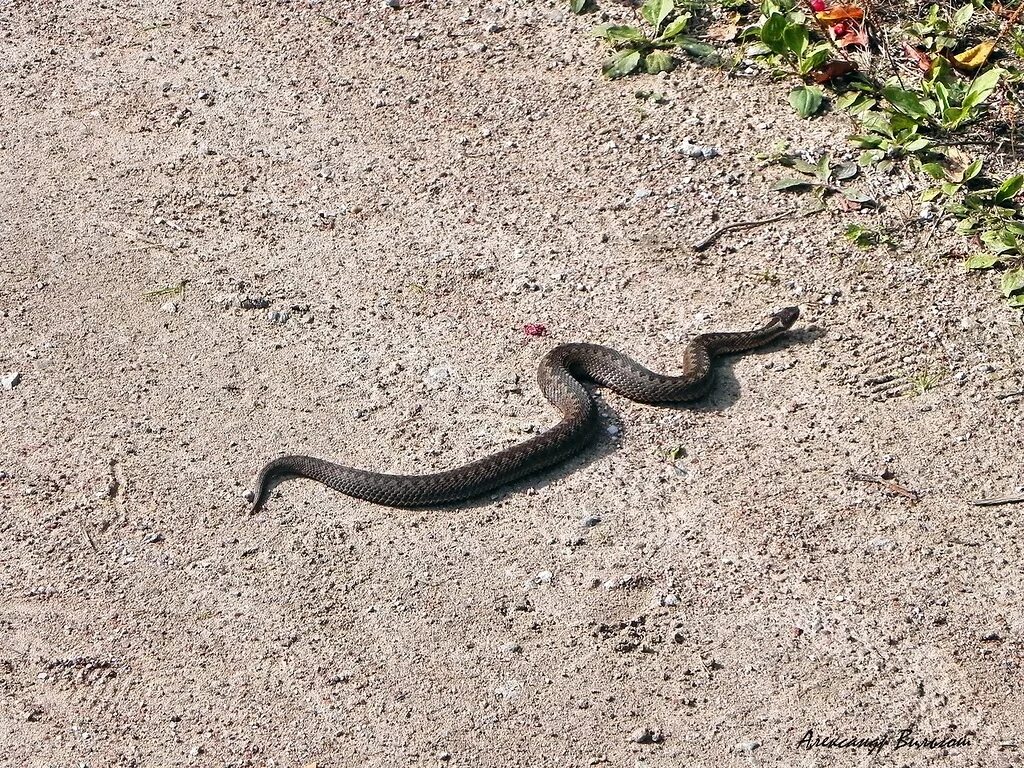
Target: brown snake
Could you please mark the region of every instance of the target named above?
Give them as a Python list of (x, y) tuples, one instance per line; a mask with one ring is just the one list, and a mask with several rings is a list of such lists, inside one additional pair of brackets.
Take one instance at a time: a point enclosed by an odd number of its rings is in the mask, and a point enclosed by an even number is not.
[(790, 328), (799, 316), (799, 308), (790, 307), (773, 314), (765, 325), (751, 331), (711, 333), (696, 336), (684, 349), (682, 375), (670, 376), (654, 373), (623, 354), (605, 346), (581, 343), (562, 344), (546, 354), (538, 366), (538, 383), (545, 398), (561, 411), (563, 418), (556, 426), (529, 440), (455, 469), (424, 475), (392, 475), (361, 470), (304, 455), (284, 456), (270, 461), (259, 473), (253, 498), (252, 512), (259, 510), (268, 498), (271, 480), (297, 476), (309, 478), (352, 497), (394, 507), (416, 507), (440, 505), (464, 500), (480, 495), (562, 461), (580, 452), (592, 439), (597, 422), (597, 410), (593, 399), (581, 382), (593, 381), (637, 402), (655, 404), (693, 401), (705, 395), (712, 384), (712, 358), (718, 355), (749, 350), (767, 344)]

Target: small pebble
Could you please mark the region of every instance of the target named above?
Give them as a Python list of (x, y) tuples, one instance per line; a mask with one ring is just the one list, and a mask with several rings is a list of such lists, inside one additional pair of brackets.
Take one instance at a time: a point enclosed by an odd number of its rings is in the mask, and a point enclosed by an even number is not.
[(178, 310), (178, 304), (173, 301), (168, 301), (160, 306), (160, 311), (167, 314), (175, 314)]
[(662, 605), (667, 606), (674, 606), (679, 605), (680, 601), (678, 596), (670, 593), (662, 597)]
[(428, 386), (433, 387), (437, 387), (441, 386), (451, 378), (451, 372), (447, 367), (441, 366), (434, 366), (429, 368), (423, 382)]
[(761, 745), (758, 741), (750, 741), (744, 741), (736, 743), (733, 747), (733, 752), (740, 753), (750, 754)]
[(286, 310), (282, 310), (280, 311), (269, 311), (267, 314), (267, 318), (270, 323), (283, 324), (287, 322), (290, 317), (290, 312)]
[(21, 382), (21, 376), (20, 372), (11, 372), (0, 378), (0, 386), (7, 390), (11, 390)]
[(237, 301), (239, 308), (244, 309), (263, 309), (269, 307), (271, 302), (266, 296), (241, 296)]
[(662, 736), (660, 732), (647, 727), (639, 727), (631, 733), (629, 738), (633, 743), (644, 744), (658, 743), (662, 741)]
[(542, 584), (550, 584), (552, 580), (553, 576), (552, 572), (548, 570), (543, 570), (537, 574), (536, 579), (537, 583)]
[(592, 514), (585, 517), (581, 520), (581, 525), (586, 528), (590, 528), (594, 527), (600, 523), (602, 519), (600, 516)]
[(385, 0), (384, 5), (389, 8), (397, 10), (402, 8), (402, 4), (401, 0)]

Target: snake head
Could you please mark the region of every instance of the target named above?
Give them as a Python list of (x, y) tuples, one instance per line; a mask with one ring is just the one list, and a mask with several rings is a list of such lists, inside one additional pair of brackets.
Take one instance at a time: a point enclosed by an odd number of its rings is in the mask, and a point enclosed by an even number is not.
[(800, 308), (795, 306), (782, 309), (770, 316), (768, 326), (778, 326), (780, 331), (788, 329), (796, 322), (800, 315)]

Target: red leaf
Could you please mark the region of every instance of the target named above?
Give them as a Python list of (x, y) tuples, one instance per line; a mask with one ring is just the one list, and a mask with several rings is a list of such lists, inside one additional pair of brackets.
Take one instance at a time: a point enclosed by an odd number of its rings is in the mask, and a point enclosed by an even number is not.
[(543, 324), (530, 323), (523, 326), (523, 331), (527, 336), (540, 337), (547, 335), (547, 329)]
[(855, 62), (847, 60), (835, 60), (828, 63), (819, 69), (809, 74), (813, 81), (818, 84), (824, 84), (832, 80), (843, 76), (857, 70), (858, 68)]
[(842, 48), (853, 46), (858, 46), (867, 47), (869, 43), (868, 35), (865, 29), (855, 24), (849, 23), (845, 34), (840, 38), (836, 40), (837, 45)]
[(917, 65), (920, 70), (924, 73), (929, 73), (933, 65), (932, 59), (925, 53), (904, 42), (903, 47), (905, 52)]

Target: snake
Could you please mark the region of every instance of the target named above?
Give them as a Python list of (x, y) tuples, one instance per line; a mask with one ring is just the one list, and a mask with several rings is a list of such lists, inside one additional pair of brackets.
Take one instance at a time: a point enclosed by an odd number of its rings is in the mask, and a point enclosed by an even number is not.
[(623, 353), (602, 345), (586, 343), (568, 343), (557, 346), (545, 354), (538, 366), (537, 379), (542, 394), (563, 416), (557, 424), (530, 439), (467, 464), (446, 471), (417, 475), (388, 474), (364, 470), (305, 455), (288, 455), (270, 460), (259, 473), (251, 497), (253, 514), (264, 506), (275, 481), (292, 477), (309, 478), (346, 495), (380, 505), (402, 508), (441, 506), (469, 500), (560, 463), (581, 452), (594, 439), (598, 422), (597, 405), (584, 383), (595, 383), (634, 401), (646, 404), (674, 404), (690, 402), (704, 397), (713, 386), (713, 358), (762, 347), (786, 332), (800, 316), (799, 307), (787, 307), (769, 316), (763, 325), (750, 331), (705, 333), (693, 337), (683, 350), (681, 375), (665, 375), (653, 372)]

